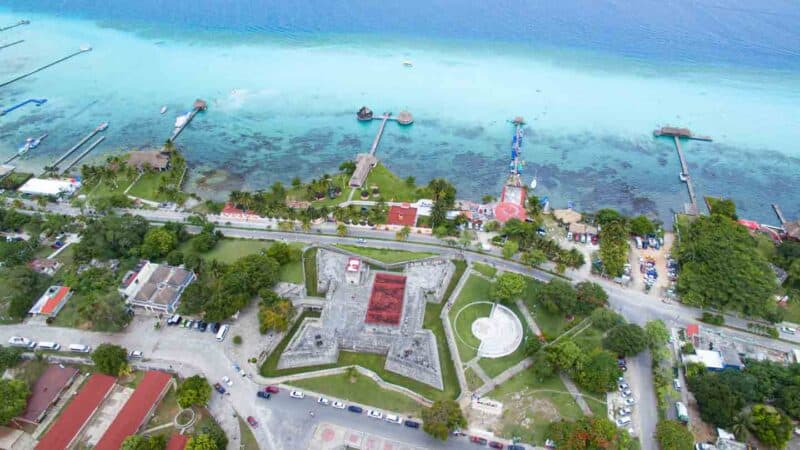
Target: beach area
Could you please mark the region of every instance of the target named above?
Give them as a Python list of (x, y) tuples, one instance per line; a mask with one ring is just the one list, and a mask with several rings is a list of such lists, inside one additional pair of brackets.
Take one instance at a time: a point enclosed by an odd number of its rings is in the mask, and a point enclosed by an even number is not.
[[(536, 192), (561, 208), (571, 201), (579, 211), (613, 207), (630, 214), (647, 213), (666, 221), (686, 203), (686, 189), (679, 179), (680, 165), (671, 139), (654, 139), (652, 130), (665, 125), (683, 126), (713, 138), (713, 142), (688, 142), (683, 145), (698, 194), (734, 198), (742, 217), (776, 223), (769, 204), (778, 202), (790, 218), (800, 214), (800, 200), (792, 190), (800, 183), (800, 127), (800, 65), (784, 46), (744, 59), (746, 63), (735, 67), (723, 57), (731, 49), (721, 44), (720, 61), (697, 61), (708, 49), (669, 60), (627, 50), (626, 44), (598, 43), (601, 53), (570, 45), (558, 46), (445, 36), (378, 32), (365, 26), (362, 34), (350, 29), (284, 22), (261, 29), (235, 32), (228, 13), (215, 25), (209, 11), (193, 11), (187, 20), (171, 9), (150, 23), (141, 17), (152, 1), (107, 18), (91, 9), (73, 14), (44, 1), (37, 11), (26, 11), (22, 1), (0, 8), (0, 27), (26, 18), (32, 23), (0, 33), (0, 44), (20, 40), (24, 43), (0, 50), (0, 83), (91, 44), (93, 50), (0, 89), (0, 106), (12, 105), (30, 98), (47, 98), (47, 104), (22, 108), (0, 118), (0, 157), (7, 160), (28, 137), (49, 133), (42, 145), (17, 161), (19, 170), (37, 171), (104, 121), (110, 122), (107, 138), (88, 158), (87, 162), (136, 148), (160, 145), (170, 135), (176, 115), (187, 113), (197, 97), (208, 101), (208, 111), (195, 119), (177, 141), (191, 169), (186, 189), (220, 201), (232, 190), (266, 188), (276, 181), (287, 183), (295, 176), (307, 180), (335, 172), (340, 162), (368, 150), (379, 124), (357, 122), (354, 111), (366, 104), (377, 113), (409, 110), (416, 121), (409, 127), (387, 126), (377, 157), (400, 177), (414, 176), (419, 184), (439, 176), (453, 180), (461, 198), (479, 199), (485, 194), (497, 195), (504, 180), (515, 116), (526, 117), (523, 180), (538, 179)], [(615, 45), (624, 50), (615, 54), (607, 47)]]

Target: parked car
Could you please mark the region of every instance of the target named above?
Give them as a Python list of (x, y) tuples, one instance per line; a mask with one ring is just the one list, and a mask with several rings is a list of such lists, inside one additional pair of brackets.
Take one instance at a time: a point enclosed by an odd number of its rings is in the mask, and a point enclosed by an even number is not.
[(36, 347), (37, 343), (36, 341), (33, 341), (24, 337), (16, 336), (12, 336), (8, 342), (10, 346), (16, 347), (20, 347), (32, 349)]
[(248, 416), (247, 419), (248, 424), (250, 424), (253, 428), (257, 428), (258, 427), (258, 423), (254, 417), (250, 416)]
[(234, 369), (240, 376), (245, 377), (246, 375), (245, 371), (236, 363), (234, 363), (232, 367), (234, 368)]
[(673, 381), (673, 385), (676, 390), (679, 391), (681, 390), (681, 386), (680, 381), (677, 377)]
[(785, 327), (781, 327), (781, 331), (787, 334), (792, 334), (792, 335), (796, 334), (797, 329), (788, 327), (783, 326)]
[(144, 356), (143, 355), (142, 351), (134, 350), (135, 351), (131, 351), (129, 355), (129, 358), (134, 359), (140, 359)]
[(621, 395), (624, 397), (629, 397), (632, 395), (632, 391), (629, 389), (624, 389), (623, 391), (622, 389)]
[(327, 406), (331, 403), (330, 402), (327, 398), (323, 397), (319, 397), (317, 401), (317, 403), (323, 406)]
[(379, 420), (383, 418), (383, 413), (379, 411), (375, 410), (368, 410), (367, 415), (372, 418), (379, 419)]
[(504, 444), (494, 441), (490, 441), (488, 445), (489, 445), (490, 448), (497, 449), (502, 449), (504, 448)]
[(214, 322), (212, 325), (212, 331), (213, 333), (217, 333), (219, 330), (221, 326), (221, 323), (219, 322)]
[(215, 383), (214, 385), (214, 389), (221, 394), (225, 394), (226, 393), (226, 389), (219, 383)]
[(338, 401), (335, 401), (330, 405), (334, 408), (339, 409), (345, 409), (346, 407), (347, 406), (343, 403)]
[(271, 394), (263, 391), (257, 391), (257, 397), (262, 398), (269, 400), (271, 398)]
[(354, 413), (358, 413), (359, 414), (363, 412), (363, 408), (362, 408), (359, 406), (353, 405), (351, 405), (347, 407), (347, 410)]
[(623, 382), (618, 385), (620, 391), (625, 391), (623, 390), (629, 389), (629, 385), (627, 383)]
[(402, 424), (403, 420), (397, 415), (391, 414), (387, 414), (384, 419), (386, 421), (390, 423), (398, 424)]
[(407, 420), (403, 423), (407, 427), (416, 429), (420, 427), (420, 425), (418, 422), (409, 420)]
[(279, 388), (276, 386), (271, 385), (264, 388), (264, 391), (269, 392), (267, 393), (275, 394), (279, 393)]
[(636, 402), (636, 400), (634, 398), (630, 397), (631, 398), (627, 398), (624, 400), (624, 404), (630, 406), (634, 405)]
[(199, 330), (202, 332), (204, 332), (207, 330), (208, 326), (209, 325), (205, 322), (201, 321), (200, 324)]
[(222, 381), (229, 386), (232, 386), (233, 384), (232, 380), (227, 376), (223, 376)]
[(617, 427), (618, 426), (622, 426), (627, 425), (631, 423), (631, 418), (629, 417), (623, 417), (616, 420)]
[(621, 407), (617, 412), (618, 416), (626, 416), (631, 414), (632, 413), (632, 409), (629, 407)]
[(306, 396), (305, 395), (302, 391), (296, 390), (292, 390), (290, 393), (290, 397), (297, 399), (302, 399)]
[(523, 446), (517, 445), (512, 444), (507, 447), (507, 450), (525, 450), (525, 448)]
[(477, 436), (471, 436), (470, 439), (471, 442), (477, 444), (481, 445), (485, 445), (489, 442), (485, 438)]

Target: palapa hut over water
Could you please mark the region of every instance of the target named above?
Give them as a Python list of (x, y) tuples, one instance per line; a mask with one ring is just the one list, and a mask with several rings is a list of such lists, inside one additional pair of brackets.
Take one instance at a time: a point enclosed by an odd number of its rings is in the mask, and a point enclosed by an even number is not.
[(137, 151), (131, 152), (127, 162), (128, 165), (135, 168), (140, 171), (149, 169), (153, 170), (162, 171), (169, 169), (170, 157), (168, 153), (156, 150), (149, 150), (147, 151)]
[(357, 118), (361, 121), (365, 121), (372, 120), (373, 116), (373, 114), (372, 110), (365, 106), (362, 106), (357, 113)]
[(411, 113), (407, 111), (401, 111), (397, 116), (397, 122), (402, 125), (408, 125), (412, 123), (413, 123), (413, 117)]

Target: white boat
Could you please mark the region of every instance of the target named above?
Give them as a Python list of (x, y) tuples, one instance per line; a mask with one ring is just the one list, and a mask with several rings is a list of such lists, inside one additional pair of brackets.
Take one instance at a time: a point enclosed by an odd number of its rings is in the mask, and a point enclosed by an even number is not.
[(185, 126), (188, 120), (189, 114), (184, 114), (186, 115), (180, 115), (176, 117), (175, 124), (175, 128), (179, 128)]
[(108, 122), (104, 122), (100, 124), (96, 129), (97, 132), (101, 132), (107, 129), (109, 125), (109, 123)]
[(530, 189), (533, 190), (536, 188), (537, 184), (537, 179), (538, 178), (534, 177), (531, 182), (530, 185)]
[(46, 138), (49, 134), (44, 134), (37, 138), (30, 138), (32, 137), (27, 138), (25, 142), (18, 150), (18, 155), (22, 155), (26, 153), (30, 150), (35, 148), (39, 146), (42, 140)]
[(679, 175), (680, 181), (685, 182), (687, 181), (687, 177), (682, 171)]
[(409, 60), (404, 60), (402, 64), (406, 67), (413, 67), (413, 63)]
[(167, 106), (162, 106), (160, 110), (160, 114), (164, 115), (167, 111)]

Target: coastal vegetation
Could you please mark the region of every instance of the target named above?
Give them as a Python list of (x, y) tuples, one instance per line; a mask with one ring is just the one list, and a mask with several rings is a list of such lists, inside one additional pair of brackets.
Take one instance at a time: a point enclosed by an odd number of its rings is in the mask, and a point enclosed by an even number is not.
[(604, 448), (622, 450), (632, 450), (640, 448), (637, 440), (631, 437), (624, 428), (619, 428), (605, 416), (594, 418), (589, 417), (571, 421), (564, 420), (551, 423), (548, 428), (548, 432), (551, 439), (556, 442), (559, 448), (582, 449)]
[[(500, 232), (507, 240), (515, 242), (518, 251), (522, 253), (519, 259), (524, 263), (531, 265), (536, 265), (542, 262), (541, 255), (555, 263), (558, 270), (562, 272), (566, 268), (580, 268), (585, 262), (583, 255), (576, 249), (567, 250), (560, 247), (557, 242), (538, 233), (539, 222), (529, 222), (516, 219), (510, 219), (503, 226)], [(502, 237), (498, 236), (497, 244), (502, 241)]]

